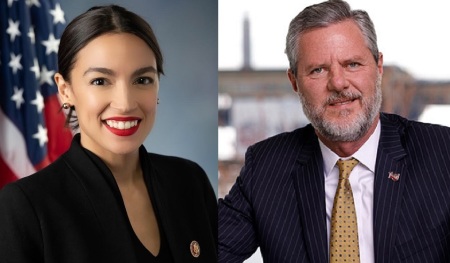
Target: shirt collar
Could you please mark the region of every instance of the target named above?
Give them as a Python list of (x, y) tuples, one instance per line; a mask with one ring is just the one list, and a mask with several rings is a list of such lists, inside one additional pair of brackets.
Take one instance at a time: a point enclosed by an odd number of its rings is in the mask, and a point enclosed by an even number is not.
[[(377, 152), (381, 130), (380, 123), (379, 119), (375, 130), (366, 142), (362, 146), (358, 151), (353, 154), (353, 157), (357, 159), (362, 164), (367, 167), (370, 171), (374, 173), (375, 169), (376, 160)], [(340, 158), (339, 156), (330, 149), (319, 139), (319, 143), (322, 154), (323, 160), (325, 177), (329, 175), (336, 163)]]

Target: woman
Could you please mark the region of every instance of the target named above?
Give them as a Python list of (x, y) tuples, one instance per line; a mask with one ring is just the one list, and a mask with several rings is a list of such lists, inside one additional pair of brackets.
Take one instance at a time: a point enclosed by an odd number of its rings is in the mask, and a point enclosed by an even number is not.
[(54, 75), (63, 106), (68, 112), (68, 121), (79, 129), (69, 150), (51, 165), (35, 174), (4, 187), (0, 193), (0, 262), (216, 262), (217, 218), (216, 198), (206, 175), (198, 165), (188, 160), (148, 153), (142, 143), (151, 130), (154, 122), (158, 100), (159, 78), (163, 72), (161, 51), (151, 28), (142, 18), (118, 6), (94, 7), (73, 20), (66, 28), (61, 38), (58, 56), (59, 73)]

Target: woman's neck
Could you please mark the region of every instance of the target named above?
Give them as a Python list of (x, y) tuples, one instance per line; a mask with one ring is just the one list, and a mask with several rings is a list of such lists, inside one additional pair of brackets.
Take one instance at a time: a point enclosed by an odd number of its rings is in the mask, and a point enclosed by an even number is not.
[(132, 153), (120, 155), (114, 154), (107, 154), (104, 156), (99, 156), (106, 164), (112, 173), (116, 181), (120, 185), (127, 185), (132, 184), (138, 180), (142, 178), (142, 169), (140, 163), (139, 156), (139, 152), (138, 150)]

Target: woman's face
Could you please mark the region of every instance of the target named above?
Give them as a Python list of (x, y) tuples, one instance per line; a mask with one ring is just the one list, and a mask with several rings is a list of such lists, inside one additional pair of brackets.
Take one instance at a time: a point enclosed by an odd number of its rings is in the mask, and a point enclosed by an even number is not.
[(55, 79), (58, 85), (63, 102), (67, 102), (74, 106), (78, 119), (81, 137), (81, 145), (100, 156), (104, 157), (110, 155), (134, 153), (145, 139), (154, 125), (159, 85), (156, 61), (154, 53), (144, 41), (135, 35), (124, 33), (115, 33), (102, 35), (94, 39), (78, 52), (73, 69), (70, 74), (70, 83), (64, 81), (61, 75), (56, 74)]

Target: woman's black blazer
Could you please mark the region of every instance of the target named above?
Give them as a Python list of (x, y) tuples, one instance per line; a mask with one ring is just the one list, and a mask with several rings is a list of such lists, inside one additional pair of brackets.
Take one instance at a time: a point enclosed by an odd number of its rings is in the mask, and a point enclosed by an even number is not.
[[(13, 262), (17, 263), (40, 262), (51, 263), (78, 262), (136, 262), (136, 258), (124, 206), (122, 199), (117, 197), (118, 189), (108, 169), (104, 175), (105, 167), (99, 167), (79, 143), (79, 135), (76, 135), (69, 150), (53, 163), (37, 173), (5, 186), (0, 192), (0, 262), (4, 263)], [(168, 244), (175, 262), (216, 262), (217, 232), (217, 202), (211, 185), (204, 171), (195, 163), (184, 159), (147, 153), (143, 145), (140, 149), (141, 163), (149, 173), (151, 198), (159, 212), (160, 223), (167, 236)], [(194, 253), (193, 248), (200, 249), (200, 255)], [(199, 246), (191, 246), (196, 242)]]

